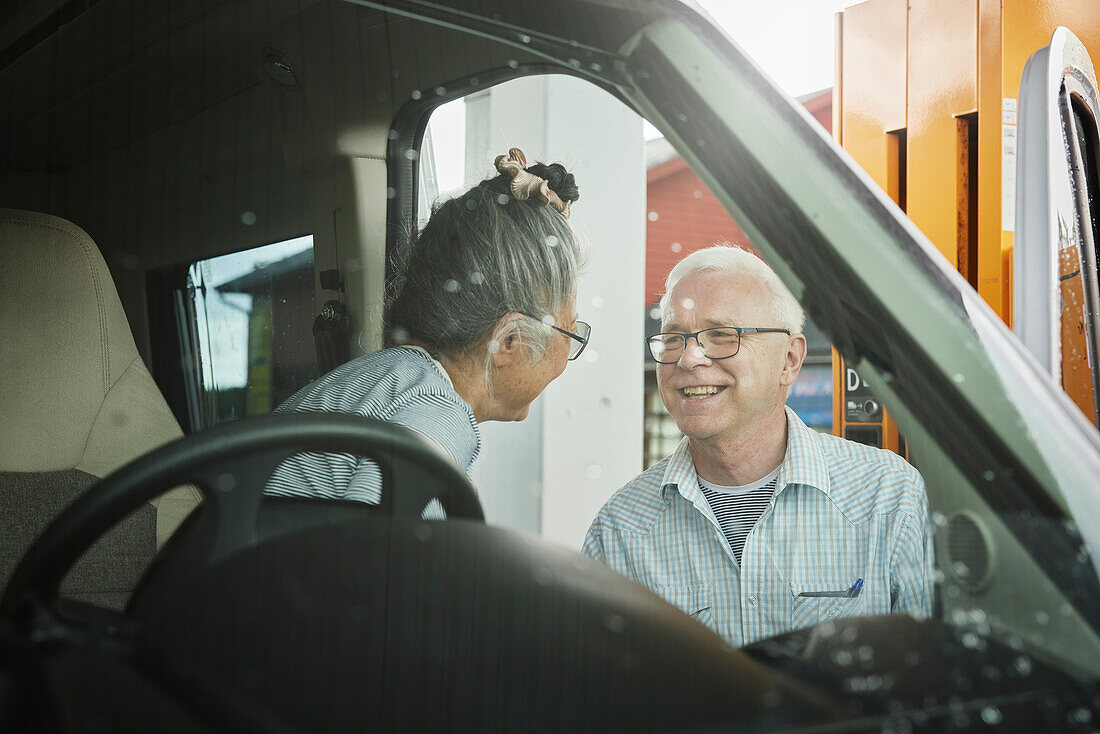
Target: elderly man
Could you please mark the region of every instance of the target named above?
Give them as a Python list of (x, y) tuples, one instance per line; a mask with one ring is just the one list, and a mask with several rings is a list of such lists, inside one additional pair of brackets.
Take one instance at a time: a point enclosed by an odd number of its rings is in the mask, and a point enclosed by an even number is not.
[(921, 475), (897, 455), (810, 430), (784, 403), (806, 355), (802, 309), (772, 270), (755, 255), (735, 247), (716, 246), (686, 256), (670, 273), (661, 302), (663, 332), (649, 339), (662, 400), (685, 437), (676, 451), (617, 491), (594, 518), (583, 551), (648, 587), (715, 630), (733, 645), (741, 645), (842, 616), (906, 613), (922, 618), (931, 614), (933, 557), (928, 505)]

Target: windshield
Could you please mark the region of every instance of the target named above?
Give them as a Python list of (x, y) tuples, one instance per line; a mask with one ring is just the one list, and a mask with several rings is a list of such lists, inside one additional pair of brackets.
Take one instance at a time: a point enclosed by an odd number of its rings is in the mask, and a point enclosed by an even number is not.
[[(950, 203), (970, 219), (948, 234), (955, 261), (911, 208), (919, 135), (875, 121), (899, 175), (886, 186), (840, 133), (841, 83), (792, 99), (695, 3), (679, 0), (311, 0), (274, 4), (213, 0), (160, 10), (138, 0), (67, 4), (28, 0), (1, 18), (0, 100), (0, 271), (0, 604), (0, 692), (23, 659), (52, 681), (94, 680), (81, 701), (111, 701), (101, 656), (153, 688), (164, 711), (195, 710), (214, 728), (334, 728), (366, 721), (389, 729), (488, 729), (635, 730), (738, 724), (758, 728), (999, 723), (1013, 705), (1039, 710), (1054, 692), (1074, 691), (1030, 728), (1091, 721), (1075, 691), (1100, 675), (1100, 434), (988, 303), (1012, 303), (1013, 281), (980, 284), (977, 183)], [(950, 119), (959, 172), (976, 175), (990, 117), (969, 109)], [(888, 1), (901, 12), (889, 44), (906, 46), (910, 4)], [(1011, 259), (996, 230), (996, 265), (1012, 274)], [(50, 663), (74, 651), (92, 673)]]
[[(1032, 360), (960, 276), (861, 170), (715, 26), (686, 7), (671, 3), (657, 19), (649, 3), (616, 3), (637, 25), (637, 32), (622, 40), (624, 24), (585, 31), (586, 44), (500, 18), (464, 14), (463, 22), (504, 42), (553, 59), (617, 91), (658, 127), (723, 203), (831, 341), (896, 416), (926, 482), (937, 526), (937, 557), (946, 619), (967, 623), (980, 611), (981, 626), (1015, 645), (1029, 642), (1074, 670), (1095, 672), (1100, 643), (1100, 589), (1090, 549), (1100, 548), (1100, 524), (1080, 520), (1097, 516), (1099, 499), (1090, 478), (1100, 475), (1100, 438), (1074, 411), (1063, 393), (1039, 377)], [(988, 562), (959, 550), (972, 535), (996, 550), (1004, 570), (988, 588), (969, 577), (970, 567)], [(414, 3), (397, 4), (439, 22), (451, 17), (446, 9)], [(604, 3), (581, 3), (596, 14)]]

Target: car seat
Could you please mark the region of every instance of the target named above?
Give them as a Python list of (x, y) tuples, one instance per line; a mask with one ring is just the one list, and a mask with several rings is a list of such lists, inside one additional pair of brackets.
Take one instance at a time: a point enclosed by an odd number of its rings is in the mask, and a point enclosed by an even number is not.
[[(0, 585), (4, 585), (22, 554), (36, 536), (64, 507), (98, 480), (141, 455), (181, 435), (180, 428), (139, 355), (120, 300), (103, 257), (89, 235), (74, 224), (55, 216), (0, 208), (0, 506)], [(120, 610), (157, 547), (202, 499), (196, 488), (178, 488), (130, 516), (96, 544), (73, 569), (62, 588), (63, 596)]]

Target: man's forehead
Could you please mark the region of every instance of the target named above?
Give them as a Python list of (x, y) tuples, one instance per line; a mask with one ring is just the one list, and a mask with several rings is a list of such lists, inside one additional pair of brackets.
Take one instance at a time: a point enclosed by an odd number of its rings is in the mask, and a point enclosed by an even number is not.
[(700, 324), (700, 329), (707, 326), (744, 325), (734, 322), (751, 317), (768, 308), (770, 297), (765, 286), (752, 275), (745, 273), (733, 273), (722, 271), (698, 271), (683, 278), (673, 289), (670, 295), (671, 319), (667, 325), (680, 325), (685, 322)]

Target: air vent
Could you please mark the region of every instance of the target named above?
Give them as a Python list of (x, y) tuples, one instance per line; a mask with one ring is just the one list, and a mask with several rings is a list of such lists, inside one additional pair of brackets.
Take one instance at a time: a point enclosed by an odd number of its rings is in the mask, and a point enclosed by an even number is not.
[(993, 547), (989, 540), (989, 534), (981, 520), (970, 512), (964, 512), (953, 515), (946, 528), (947, 572), (957, 583), (970, 590), (978, 590), (988, 582), (994, 570)]

